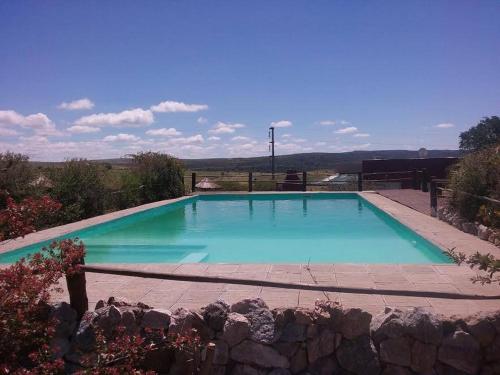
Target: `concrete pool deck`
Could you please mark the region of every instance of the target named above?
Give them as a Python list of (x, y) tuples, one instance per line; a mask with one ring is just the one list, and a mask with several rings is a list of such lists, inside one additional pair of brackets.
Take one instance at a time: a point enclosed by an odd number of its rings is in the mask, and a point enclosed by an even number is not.
[[(91, 310), (99, 299), (106, 299), (111, 296), (123, 297), (133, 302), (140, 301), (155, 307), (173, 309), (178, 307), (199, 308), (219, 298), (231, 303), (249, 297), (261, 297), (272, 307), (313, 306), (317, 299), (336, 300), (348, 307), (359, 307), (376, 314), (386, 306), (406, 308), (411, 307), (421, 307), (446, 315), (466, 315), (481, 311), (500, 310), (500, 299), (490, 300), (456, 300), (436, 298), (320, 292), (225, 284), (201, 283), (146, 279), (134, 277), (87, 273), (87, 289)], [(415, 264), (386, 265), (382, 264), (314, 264), (309, 266), (298, 264), (216, 264), (198, 263), (194, 264), (132, 264), (112, 265), (129, 269), (199, 275), (220, 276), (288, 282), (316, 283), (320, 285), (332, 285), (378, 289), (412, 290), (463, 293), (490, 296), (500, 296), (500, 287), (496, 285), (485, 285), (473, 284), (469, 279), (477, 273), (467, 267), (450, 264), (419, 265)], [(467, 254), (488, 252), (500, 258), (500, 249), (490, 243), (460, 231), (449, 225), (391, 200), (373, 192), (362, 192), (361, 196), (419, 234), (443, 249), (454, 248)], [(0, 244), (0, 253), (46, 239), (82, 228), (186, 198), (159, 202), (113, 213), (29, 235), (23, 239)], [(67, 292), (53, 294), (54, 300), (67, 300)]]

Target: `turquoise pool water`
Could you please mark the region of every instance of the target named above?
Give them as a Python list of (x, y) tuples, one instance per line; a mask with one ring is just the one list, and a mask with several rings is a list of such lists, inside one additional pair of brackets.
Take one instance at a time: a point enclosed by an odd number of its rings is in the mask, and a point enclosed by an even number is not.
[[(78, 231), (66, 236), (82, 238), (87, 247), (86, 263), (160, 263), (164, 262), (257, 263), (449, 263), (448, 259), (438, 248), (356, 194), (349, 193), (323, 194), (306, 194), (209, 195), (198, 196)], [(0, 255), (0, 263), (12, 262), (27, 254), (38, 250), (44, 244), (38, 244)]]

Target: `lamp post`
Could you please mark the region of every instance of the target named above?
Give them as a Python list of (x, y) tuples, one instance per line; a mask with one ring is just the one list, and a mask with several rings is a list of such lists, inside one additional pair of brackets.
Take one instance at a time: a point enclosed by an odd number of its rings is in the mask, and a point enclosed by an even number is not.
[(272, 176), (272, 180), (276, 179), (275, 178), (275, 152), (274, 147), (275, 143), (274, 138), (274, 128), (272, 125), (269, 129), (269, 135), (268, 135), (270, 139), (269, 143), (271, 154), (271, 164)]

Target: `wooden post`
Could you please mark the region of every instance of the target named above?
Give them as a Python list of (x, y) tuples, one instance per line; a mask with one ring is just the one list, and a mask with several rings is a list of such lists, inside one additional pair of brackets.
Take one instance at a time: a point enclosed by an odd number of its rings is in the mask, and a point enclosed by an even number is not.
[(194, 172), (192, 172), (191, 185), (191, 191), (193, 194), (196, 190), (196, 173)]
[[(77, 312), (77, 319), (80, 320), (85, 312), (88, 310), (88, 299), (86, 291), (86, 282), (85, 271), (81, 270), (80, 272), (70, 275), (66, 275), (66, 281), (70, 300), (70, 304), (73, 309)], [(84, 265), (85, 263), (82, 257), (80, 264)]]
[(302, 182), (302, 191), (307, 191), (307, 172), (305, 171), (303, 171)]
[(418, 190), (418, 184), (417, 175), (417, 171), (416, 169), (412, 171), (412, 187), (414, 190)]
[(358, 191), (363, 191), (363, 181), (362, 172), (358, 172), (357, 177), (358, 175), (357, 182)]
[(252, 172), (249, 172), (248, 177), (248, 192), (252, 192), (253, 190), (253, 179)]
[(421, 189), (422, 192), (428, 192), (428, 173), (426, 168), (422, 169)]
[(200, 373), (200, 375), (207, 375), (211, 374), (212, 365), (215, 352), (215, 347), (216, 345), (212, 342), (208, 343), (208, 344), (206, 348), (206, 353), (205, 358), (201, 366)]
[(430, 200), (431, 216), (436, 217), (437, 215), (437, 185), (436, 181), (432, 180), (431, 179), (430, 186)]

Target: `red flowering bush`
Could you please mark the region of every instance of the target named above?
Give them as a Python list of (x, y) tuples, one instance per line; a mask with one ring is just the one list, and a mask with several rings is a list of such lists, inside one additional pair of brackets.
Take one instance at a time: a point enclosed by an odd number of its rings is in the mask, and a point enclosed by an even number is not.
[(50, 292), (55, 289), (58, 281), (64, 273), (78, 272), (78, 263), (85, 253), (84, 245), (81, 241), (68, 239), (58, 242), (53, 242), (50, 246), (35, 254), (28, 259), (22, 259), (9, 267), (0, 270), (0, 373), (24, 373), (47, 374), (63, 372), (63, 362), (59, 360), (53, 360), (51, 356), (50, 341), (54, 333), (54, 322), (49, 319), (50, 308), (49, 304)]
[(16, 203), (10, 196), (6, 198), (7, 205), (5, 209), (0, 212), (0, 241), (23, 236), (54, 223), (57, 219), (57, 214), (62, 207), (60, 203), (47, 196), (39, 198), (34, 198), (30, 197), (23, 199), (20, 203)]

